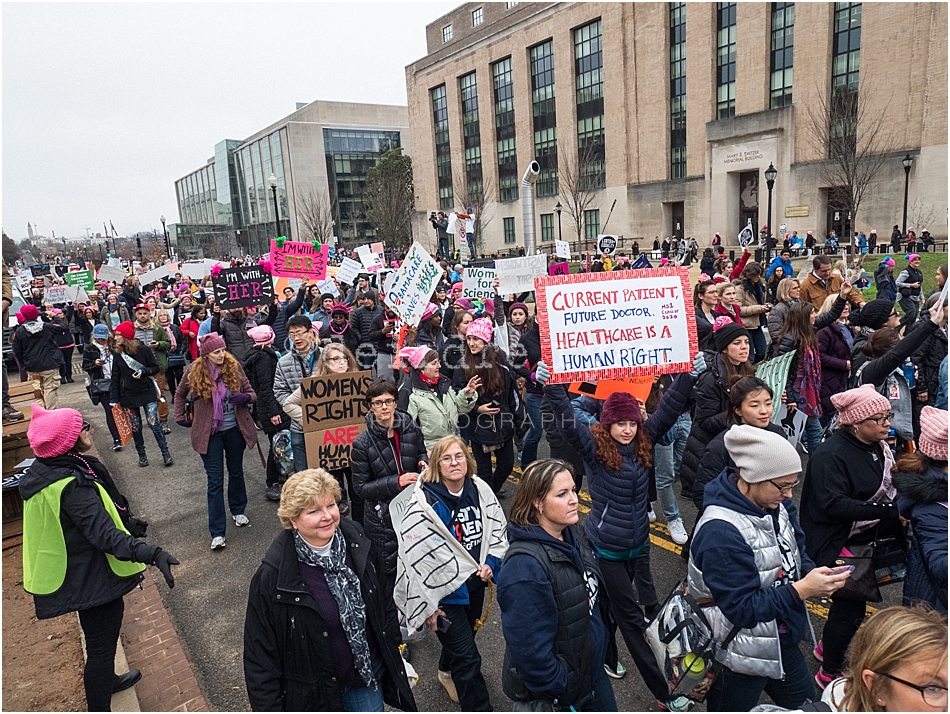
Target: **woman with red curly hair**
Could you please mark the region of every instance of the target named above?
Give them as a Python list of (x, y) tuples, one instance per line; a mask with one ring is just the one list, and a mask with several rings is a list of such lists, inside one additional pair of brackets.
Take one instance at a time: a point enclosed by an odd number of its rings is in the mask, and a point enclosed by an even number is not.
[[(672, 695), (644, 636), (646, 621), (633, 587), (636, 560), (649, 542), (650, 479), (654, 441), (666, 434), (686, 409), (689, 396), (699, 374), (706, 367), (703, 353), (699, 352), (694, 363), (694, 371), (677, 377), (650, 418), (644, 422), (643, 408), (631, 394), (619, 392), (610, 395), (603, 405), (598, 422), (587, 426), (576, 419), (565, 385), (549, 385), (544, 388), (555, 415), (555, 425), (564, 441), (575, 445), (584, 462), (591, 499), (591, 510), (583, 528), (600, 567), (612, 614), (642, 677), (661, 708), (672, 711), (686, 711), (690, 700)], [(539, 379), (547, 376), (547, 367), (538, 370)]]
[[(226, 459), (228, 474), (228, 506), (236, 526), (241, 527), (250, 524), (245, 512), (247, 504), (243, 467), (243, 449), (257, 445), (257, 432), (249, 407), (250, 402), (256, 401), (256, 394), (239, 363), (226, 349), (224, 338), (215, 332), (201, 339), (199, 347), (200, 356), (185, 373), (175, 393), (175, 422), (184, 427), (192, 427), (192, 446), (201, 457), (206, 471), (208, 483), (207, 490), (209, 529), (212, 536), (211, 549), (218, 550), (225, 547), (226, 519), (223, 496), (224, 466)], [(186, 414), (189, 403), (193, 405), (193, 414)]]

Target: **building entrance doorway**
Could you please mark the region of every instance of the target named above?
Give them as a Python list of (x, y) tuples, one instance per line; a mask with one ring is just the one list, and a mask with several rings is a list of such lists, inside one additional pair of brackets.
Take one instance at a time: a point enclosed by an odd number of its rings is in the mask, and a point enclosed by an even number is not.
[(759, 207), (759, 171), (752, 171), (739, 173), (739, 230), (752, 223), (753, 231), (757, 236)]
[(674, 202), (670, 204), (671, 212), (671, 235), (681, 241), (684, 237), (684, 202)]

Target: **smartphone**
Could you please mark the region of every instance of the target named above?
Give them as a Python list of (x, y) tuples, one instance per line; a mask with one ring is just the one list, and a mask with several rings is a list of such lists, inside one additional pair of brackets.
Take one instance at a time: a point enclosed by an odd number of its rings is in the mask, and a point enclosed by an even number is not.
[(851, 565), (847, 565), (849, 566), (844, 566), (840, 568), (835, 569), (834, 574), (841, 574), (845, 572), (852, 572), (855, 570), (855, 566)]
[(452, 622), (446, 617), (441, 615), (437, 617), (437, 630), (444, 633), (448, 632), (452, 624)]
[(496, 399), (491, 401), (490, 406), (491, 406), (495, 408), (500, 408), (501, 406), (500, 402)]

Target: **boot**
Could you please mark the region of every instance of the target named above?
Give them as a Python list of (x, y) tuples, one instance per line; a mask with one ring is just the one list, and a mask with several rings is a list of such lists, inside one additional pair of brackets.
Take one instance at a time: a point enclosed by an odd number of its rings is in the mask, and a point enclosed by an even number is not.
[(147, 467), (149, 464), (145, 451), (144, 450), (139, 452), (139, 461), (138, 463), (140, 467)]
[(163, 460), (166, 467), (173, 465), (174, 461), (172, 455), (167, 451), (163, 453)]

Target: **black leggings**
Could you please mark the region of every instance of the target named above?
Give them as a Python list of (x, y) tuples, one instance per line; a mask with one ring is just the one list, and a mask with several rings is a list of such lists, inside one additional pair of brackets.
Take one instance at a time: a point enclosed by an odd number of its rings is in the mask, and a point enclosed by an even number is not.
[(67, 348), (60, 348), (64, 361), (60, 368), (60, 374), (62, 379), (71, 380), (73, 375), (72, 359), (75, 347), (71, 346)]
[[(510, 437), (500, 448), (492, 452), (483, 451), (482, 445), (472, 442), (471, 446), (476, 463), (478, 475), (489, 484), (495, 494), (499, 492), (512, 472), (514, 464), (514, 453), (512, 440)], [(493, 453), (496, 458), (495, 467), (493, 471), (491, 459)]]
[(119, 634), (124, 612), (124, 602), (121, 597), (110, 602), (77, 612), (86, 642), (87, 660), (85, 665), (83, 678), (88, 712), (111, 712), (111, 700), (115, 676), (114, 662)]
[(174, 366), (169, 366), (165, 372), (167, 385), (171, 394), (171, 402), (174, 403), (174, 397), (177, 386), (181, 381), (183, 376), (184, 365), (178, 365)]
[(865, 617), (867, 602), (833, 597), (829, 608), (828, 617), (822, 633), (822, 640), (823, 660), (822, 667), (825, 673), (835, 676), (844, 670), (844, 662), (847, 649)]

